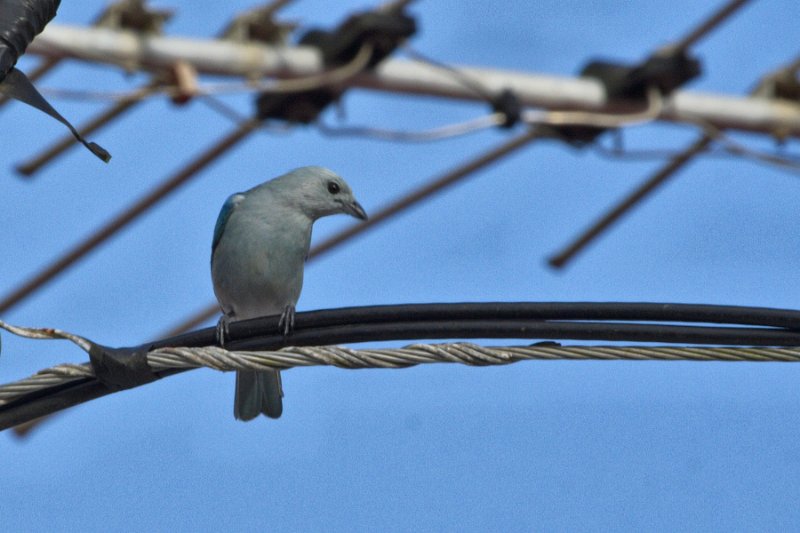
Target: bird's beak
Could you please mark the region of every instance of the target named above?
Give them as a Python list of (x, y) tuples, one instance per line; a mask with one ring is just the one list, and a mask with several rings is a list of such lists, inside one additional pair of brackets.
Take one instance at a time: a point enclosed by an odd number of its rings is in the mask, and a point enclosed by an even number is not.
[(357, 218), (361, 220), (368, 220), (368, 215), (364, 209), (357, 201), (353, 200), (351, 203), (345, 204), (345, 208), (348, 213)]

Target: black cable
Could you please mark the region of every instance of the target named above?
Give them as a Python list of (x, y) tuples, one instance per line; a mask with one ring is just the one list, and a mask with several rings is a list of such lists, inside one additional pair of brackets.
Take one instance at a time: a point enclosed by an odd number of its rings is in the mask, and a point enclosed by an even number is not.
[(465, 320), (455, 321), (447, 319), (404, 322), (367, 323), (347, 324), (294, 331), (290, 338), (285, 339), (278, 334), (251, 337), (227, 343), (226, 348), (233, 350), (269, 350), (286, 345), (301, 346), (417, 339), (453, 339), (457, 338), (482, 339), (559, 339), (622, 342), (652, 342), (690, 344), (776, 346), (800, 346), (800, 331), (777, 328), (759, 328), (592, 322), (544, 321), (535, 319), (521, 320), (509, 319)]
[[(294, 332), (287, 338), (279, 333), (278, 316), (259, 318), (231, 324), (225, 347), (232, 350), (274, 350), (288, 345), (305, 346), (391, 340), (506, 338), (511, 339), (562, 339), (622, 342), (647, 342), (752, 346), (800, 346), (800, 311), (749, 307), (654, 303), (458, 303), (454, 304), (412, 304), (334, 309), (297, 313)], [(0, 407), (0, 431), (44, 415), (115, 392), (95, 379), (82, 379), (25, 395)], [(175, 346), (199, 347), (216, 344), (215, 328), (204, 329), (131, 348), (131, 353), (162, 347)], [(160, 378), (184, 371), (180, 369), (155, 373)]]
[[(566, 320), (680, 322), (747, 325), (800, 330), (800, 311), (753, 307), (691, 304), (603, 302), (495, 302), (491, 303), (408, 304), (343, 308), (303, 312), (296, 314), (295, 335), (306, 329), (326, 328), (343, 325), (431, 321), (498, 320), (523, 320), (562, 321)], [(270, 335), (278, 331), (275, 317), (253, 319), (231, 324), (229, 332), (231, 341)], [(177, 346), (203, 346), (215, 343), (214, 328), (207, 328), (151, 343), (154, 347)], [(349, 340), (338, 342), (359, 342)]]

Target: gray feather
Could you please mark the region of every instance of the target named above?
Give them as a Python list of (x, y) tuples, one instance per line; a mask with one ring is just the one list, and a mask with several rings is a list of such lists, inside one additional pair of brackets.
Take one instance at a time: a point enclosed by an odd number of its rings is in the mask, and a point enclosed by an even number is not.
[(246, 371), (239, 371), (236, 375), (236, 383), (234, 409), (234, 415), (237, 420), (250, 421), (262, 413), (271, 418), (280, 418), (282, 411), (282, 389), (279, 371), (264, 372)]

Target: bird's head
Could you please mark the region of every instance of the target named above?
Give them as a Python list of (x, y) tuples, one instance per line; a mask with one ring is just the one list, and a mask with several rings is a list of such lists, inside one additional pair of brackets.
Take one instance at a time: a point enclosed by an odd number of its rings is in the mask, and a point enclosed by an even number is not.
[(328, 169), (317, 166), (309, 166), (296, 169), (270, 182), (273, 192), (279, 194), (285, 202), (302, 211), (313, 220), (326, 216), (341, 213), (347, 214), (366, 221), (367, 215), (364, 209), (355, 198), (350, 187), (340, 176)]

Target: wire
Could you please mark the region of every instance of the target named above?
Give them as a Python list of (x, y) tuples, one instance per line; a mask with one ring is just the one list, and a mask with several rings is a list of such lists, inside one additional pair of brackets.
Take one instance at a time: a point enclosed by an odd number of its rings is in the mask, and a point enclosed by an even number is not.
[[(624, 146), (618, 145), (610, 147), (604, 145), (599, 140), (591, 144), (591, 149), (600, 156), (611, 159), (620, 160), (634, 160), (638, 161), (647, 160), (662, 160), (677, 157), (681, 152), (673, 149), (626, 149)], [(705, 156), (720, 156), (731, 157), (731, 153), (714, 151), (707, 149), (703, 152)]]
[[(604, 145), (600, 139), (591, 144), (591, 148), (600, 156), (615, 159), (642, 160), (665, 159), (675, 157), (681, 152), (674, 149), (629, 149), (625, 147), (624, 137), (621, 130), (614, 130), (610, 133), (615, 134), (612, 147)], [(702, 152), (702, 157), (719, 157), (730, 158), (735, 157), (742, 158), (741, 151), (744, 146), (740, 145), (738, 149), (718, 143), (716, 145), (708, 147)], [(787, 153), (777, 150), (773, 152), (762, 152), (760, 153), (771, 158), (776, 158), (793, 165), (800, 164), (800, 154)]]
[[(422, 131), (403, 131), (359, 126), (341, 127), (330, 126), (321, 122), (317, 123), (321, 132), (327, 135), (368, 137), (391, 141), (412, 142), (427, 142), (451, 138), (468, 134), (485, 129), (505, 124), (507, 119), (505, 114), (500, 111), (491, 114), (459, 123)], [(578, 125), (602, 128), (614, 128), (648, 122), (657, 119), (663, 109), (663, 99), (655, 87), (648, 90), (648, 104), (645, 110), (627, 114), (606, 114), (578, 111), (556, 111), (524, 110), (521, 115), (522, 121), (528, 124), (557, 126)]]
[[(347, 369), (386, 368), (395, 369), (430, 363), (456, 363), (474, 366), (503, 365), (526, 360), (573, 360), (684, 361), (800, 362), (800, 348), (653, 346), (563, 346), (553, 343), (544, 343), (527, 346), (486, 347), (470, 343), (448, 343), (444, 344), (415, 344), (400, 348), (366, 349), (357, 350), (338, 346), (289, 347), (274, 351), (230, 351), (214, 346), (195, 348), (160, 348), (147, 353), (147, 364), (155, 371), (186, 370), (205, 367), (220, 371), (260, 371), (315, 366), (331, 366)], [(78, 364), (64, 364), (44, 369), (27, 378), (0, 386), (0, 407), (33, 393), (95, 377), (91, 363)]]
[(469, 134), (501, 125), (506, 121), (505, 114), (497, 112), (465, 121), (425, 130), (413, 131), (394, 130), (361, 126), (331, 126), (320, 121), (316, 123), (321, 133), (331, 136), (351, 136), (364, 137), (397, 142), (428, 142), (448, 139)]
[(222, 116), (228, 119), (235, 124), (240, 124), (247, 121), (250, 117), (242, 114), (236, 110), (233, 106), (229, 105), (215, 96), (206, 94), (200, 96), (199, 100), (208, 107)]
[[(654, 174), (602, 216), (561, 251), (553, 255), (548, 259), (548, 263), (555, 268), (562, 268), (581, 251), (636, 205), (644, 198), (651, 193), (698, 155), (706, 151), (714, 140), (726, 142), (729, 148), (735, 147), (741, 155), (746, 155), (768, 163), (779, 165), (778, 167), (796, 174), (800, 165), (796, 162), (780, 158), (780, 164), (776, 160), (775, 156), (754, 151), (740, 145), (729, 139), (719, 130), (706, 128), (706, 134), (702, 136), (684, 151), (679, 153)], [(697, 123), (702, 127), (702, 122)]]
[(584, 111), (558, 111), (526, 110), (522, 111), (522, 120), (526, 123), (531, 124), (556, 126), (575, 125), (603, 128), (615, 128), (651, 122), (659, 117), (664, 107), (663, 97), (656, 87), (649, 87), (647, 93), (647, 106), (645, 110), (626, 114), (616, 114), (596, 113)]
[[(261, 351), (273, 352), (290, 344), (295, 347), (345, 343), (411, 339), (495, 338), (596, 340), (618, 342), (660, 342), (674, 344), (708, 344), (712, 345), (800, 347), (800, 311), (728, 306), (650, 303), (521, 303), (414, 304), (336, 309), (297, 314), (294, 332), (288, 338), (280, 333), (278, 316), (231, 323), (226, 348), (234, 352)], [(63, 371), (71, 381), (66, 383), (47, 380), (57, 378), (49, 374), (38, 379), (46, 383), (34, 391), (12, 387), (18, 393), (0, 405), (0, 430), (115, 391), (86, 373), (86, 368), (68, 364)], [(221, 352), (184, 352), (176, 348), (194, 348), (215, 345), (216, 328), (205, 328), (180, 336), (156, 341), (137, 347), (113, 350), (133, 355), (143, 350), (161, 357), (183, 353), (187, 357), (204, 357), (207, 364), (224, 356)], [(108, 350), (84, 338), (48, 328), (19, 328), (0, 322), (0, 328), (31, 338), (68, 338), (90, 352)], [(778, 351), (769, 356), (767, 351), (750, 348), (750, 351), (722, 350), (726, 360), (797, 360), (797, 350)], [(264, 364), (283, 367), (300, 364), (283, 352), (266, 356), (266, 362), (241, 361), (237, 364)], [(185, 370), (164, 359), (159, 359), (161, 366), (152, 367), (147, 382)], [(324, 364), (359, 366), (345, 352), (339, 352)], [(696, 352), (690, 359), (708, 359), (711, 352)], [(395, 365), (404, 366), (416, 363), (394, 359)], [(375, 364), (375, 350), (368, 353)], [(674, 354), (660, 358), (678, 358)], [(615, 358), (607, 354), (597, 358)]]
[[(647, 108), (643, 111), (627, 114), (614, 114), (596, 113), (584, 111), (559, 111), (523, 110), (521, 116), (522, 121), (529, 124), (544, 124), (553, 126), (574, 125), (581, 125), (602, 128), (615, 128), (626, 125), (649, 122), (658, 118), (663, 109), (663, 98), (655, 87), (650, 87), (647, 92), (648, 102)], [(463, 86), (470, 90), (493, 106), (496, 104), (495, 95), (476, 79), (471, 78), (459, 69), (433, 59), (417, 51), (408, 45), (402, 47), (411, 58), (431, 65), (448, 73)]]
[[(408, 131), (362, 126), (330, 126), (318, 120), (317, 125), (322, 134), (332, 136), (349, 136), (364, 137), (397, 142), (431, 142), (465, 135), (486, 129), (506, 124), (509, 119), (506, 113), (498, 110), (485, 116), (432, 129), (417, 131)], [(457, 68), (432, 58), (418, 51), (406, 42), (400, 47), (410, 58), (434, 67), (447, 73), (460, 84), (471, 91), (494, 107), (496, 103), (494, 94), (483, 85), (480, 81), (469, 76)]]
[(800, 174), (800, 162), (789, 157), (779, 155), (751, 148), (734, 140), (728, 135), (712, 124), (695, 117), (684, 117), (688, 120), (694, 122), (702, 128), (707, 135), (717, 142), (723, 145), (729, 153), (773, 166), (793, 174)]

